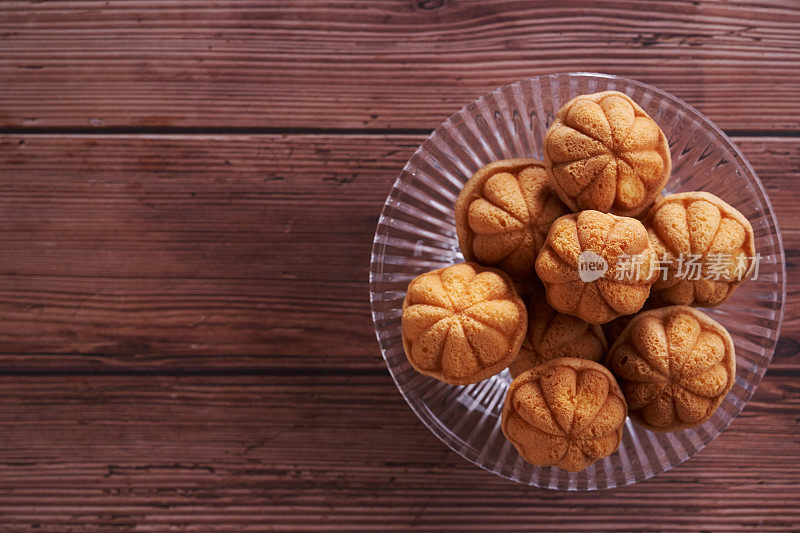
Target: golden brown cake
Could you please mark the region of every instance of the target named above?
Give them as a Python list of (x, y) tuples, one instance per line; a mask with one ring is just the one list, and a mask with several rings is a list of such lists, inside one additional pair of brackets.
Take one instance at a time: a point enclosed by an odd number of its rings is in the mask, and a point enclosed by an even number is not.
[(660, 272), (652, 288), (654, 299), (664, 304), (696, 305), (705, 307), (718, 305), (726, 300), (741, 283), (750, 275), (751, 257), (755, 256), (754, 237), (750, 223), (740, 212), (714, 195), (704, 192), (687, 192), (667, 196), (651, 208), (644, 220), (651, 241), (659, 259), (666, 269), (666, 280)]
[(534, 265), (536, 256), (553, 221), (568, 212), (549, 183), (543, 162), (535, 159), (512, 159), (494, 162), (480, 169), (465, 185), (456, 202), (455, 217), (460, 249), (466, 260), (500, 268), (517, 281), (528, 281), (535, 278)]
[(570, 357), (595, 361), (600, 361), (605, 357), (608, 346), (602, 330), (600, 326), (590, 324), (574, 316), (557, 312), (547, 303), (543, 289), (535, 293), (528, 307), (528, 334), (516, 358), (508, 368), (513, 378), (547, 361), (561, 357)]
[(515, 357), (523, 341), (527, 327), (527, 312), (524, 304), (517, 294), (509, 277), (501, 271), (471, 263), (461, 263), (449, 267), (422, 274), (410, 282), (402, 307), (402, 337), (405, 353), (412, 366), (421, 373), (451, 384), (462, 385), (478, 382), (503, 370)]
[(654, 266), (655, 255), (644, 227), (638, 220), (594, 211), (584, 211), (562, 217), (553, 224), (536, 262), (536, 271), (546, 288), (547, 300), (557, 311), (573, 315), (593, 324), (605, 323), (619, 316), (639, 311), (647, 298), (656, 273)]
[(535, 274), (535, 264), (532, 268), (533, 276), (530, 280), (522, 281), (514, 280), (513, 282), (519, 296), (525, 301), (529, 301), (534, 292), (541, 289), (541, 282)]
[(560, 109), (546, 134), (544, 142), (544, 157), (548, 174), (562, 201), (573, 211), (592, 209), (624, 216), (637, 216), (649, 207), (667, 182), (671, 171), (671, 158), (667, 139), (663, 132), (641, 107), (625, 94), (613, 90), (575, 97)]
[(607, 342), (611, 347), (625, 328), (636, 315), (635, 313), (631, 315), (623, 315), (601, 326)]
[[(638, 313), (637, 314), (625, 315), (619, 317), (601, 326), (607, 342), (609, 346), (612, 346), (630, 322)], [(663, 305), (657, 305), (653, 302), (652, 289), (651, 290), (651, 295), (642, 307), (639, 313), (653, 309), (663, 307)]]
[(632, 418), (651, 430), (666, 432), (697, 426), (709, 419), (732, 387), (735, 377), (735, 355), (733, 342), (725, 328), (700, 311), (687, 306), (671, 306), (642, 313), (633, 318), (610, 350), (606, 364), (618, 379), (628, 404)]
[(527, 462), (540, 466), (554, 466), (571, 471), (579, 471), (614, 452), (620, 444), (628, 409), (621, 391), (613, 375), (601, 365), (589, 360), (570, 358), (559, 358), (547, 362), (518, 376), (510, 385), (502, 412), (501, 429)]

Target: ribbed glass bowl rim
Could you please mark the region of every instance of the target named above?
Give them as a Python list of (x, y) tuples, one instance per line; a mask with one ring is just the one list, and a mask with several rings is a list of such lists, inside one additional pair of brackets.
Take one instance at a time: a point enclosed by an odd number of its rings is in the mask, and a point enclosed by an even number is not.
[[(741, 164), (749, 173), (766, 203), (775, 232), (779, 251), (781, 255), (781, 304), (775, 330), (776, 345), (779, 338), (785, 311), (786, 293), (786, 275), (785, 252), (779, 224), (771, 201), (761, 180), (747, 159), (738, 147), (720, 128), (701, 112), (681, 99), (656, 87), (627, 77), (587, 71), (551, 73), (515, 81), (485, 93), (452, 114), (438, 127), (432, 131), (409, 158), (393, 184), (382, 209), (376, 226), (371, 253), (369, 276), (369, 290), (371, 313), (376, 337), (383, 358), (394, 384), (416, 416), (424, 423), (427, 428), (452, 450), (471, 463), (482, 469), (519, 484), (525, 484), (521, 481), (489, 469), (468, 456), (448, 442), (446, 434), (440, 426), (429, 422), (429, 417), (419, 410), (410, 399), (401, 385), (388, 361), (381, 341), (372, 287), (375, 282), (375, 266), (380, 265), (386, 243), (379, 242), (378, 233), (384, 222), (392, 193), (400, 185), (402, 177), (409, 169), (411, 162), (419, 155), (427, 141), (441, 134), (462, 112), (493, 95), (498, 95), (505, 89), (518, 84), (557, 77), (599, 78), (620, 80), (632, 85), (657, 94), (692, 113), (715, 133), (727, 148), (737, 156)], [(744, 399), (741, 406), (726, 427), (738, 416), (757, 390), (774, 356), (775, 346), (773, 346), (766, 365), (758, 375), (757, 381)], [(638, 481), (644, 481), (672, 469), (675, 465), (670, 465), (664, 470), (652, 473)], [(625, 487), (629, 485), (616, 485), (602, 490)], [(546, 487), (538, 487), (549, 490), (559, 490)]]

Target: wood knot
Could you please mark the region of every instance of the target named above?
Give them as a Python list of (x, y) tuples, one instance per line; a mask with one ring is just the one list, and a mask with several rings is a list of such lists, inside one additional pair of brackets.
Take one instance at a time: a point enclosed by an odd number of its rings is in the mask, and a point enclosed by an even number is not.
[(440, 8), (444, 6), (444, 0), (416, 0), (416, 4), (418, 8), (425, 10), (431, 10)]

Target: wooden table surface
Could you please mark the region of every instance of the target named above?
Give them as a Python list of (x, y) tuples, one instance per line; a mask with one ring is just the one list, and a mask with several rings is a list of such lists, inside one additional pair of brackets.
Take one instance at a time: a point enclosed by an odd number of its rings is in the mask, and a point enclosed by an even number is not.
[[(298, 1), (126, 1), (0, 2), (0, 505), (0, 531), (410, 531), (800, 531), (800, 302), (800, 3), (791, 1), (552, 2), (425, 0)], [(753, 399), (726, 432), (682, 466), (635, 486), (599, 493), (561, 493), (520, 486), (480, 470), (448, 449), (419, 422), (395, 388), (380, 357), (370, 317), (367, 276), (373, 230), (392, 181), (421, 141), (451, 113), (484, 92), (512, 81), (540, 74), (577, 70), (609, 72), (654, 84), (699, 108), (734, 139), (761, 177), (777, 212), (786, 248), (788, 299), (782, 333), (771, 367)]]

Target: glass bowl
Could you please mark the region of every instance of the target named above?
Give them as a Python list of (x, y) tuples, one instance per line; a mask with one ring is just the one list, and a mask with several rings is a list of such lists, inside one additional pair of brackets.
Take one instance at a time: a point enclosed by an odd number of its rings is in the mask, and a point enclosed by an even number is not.
[[(370, 267), (370, 295), (375, 329), (386, 364), (403, 397), (426, 426), (452, 449), (480, 467), (520, 483), (561, 490), (595, 490), (623, 486), (645, 480), (684, 462), (718, 436), (734, 419), (754, 393), (771, 360), (779, 334), (785, 298), (784, 252), (776, 218), (764, 187), (741, 152), (721, 130), (692, 107), (664, 91), (633, 80), (610, 75), (587, 73), (573, 73), (542, 76), (510, 84), (484, 95), (451, 116), (425, 140), (406, 164), (387, 198), (376, 229)], [(662, 128), (669, 140), (673, 164), (672, 175), (663, 194), (694, 190), (711, 192), (737, 208), (751, 221), (761, 259), (757, 280), (746, 281), (721, 307), (704, 310), (728, 329), (736, 345), (737, 371), (734, 387), (710, 420), (696, 428), (668, 433), (653, 433), (627, 419), (622, 443), (616, 453), (575, 474), (558, 468), (533, 466), (525, 462), (500, 431), (500, 415), (510, 378), (508, 371), (469, 386), (452, 386), (417, 373), (405, 358), (401, 338), (401, 307), (408, 282), (421, 273), (462, 261), (454, 223), (454, 203), (464, 183), (480, 168), (495, 160), (520, 157), (541, 158), (543, 136), (561, 105), (577, 95), (607, 90), (623, 91), (640, 104)]]

